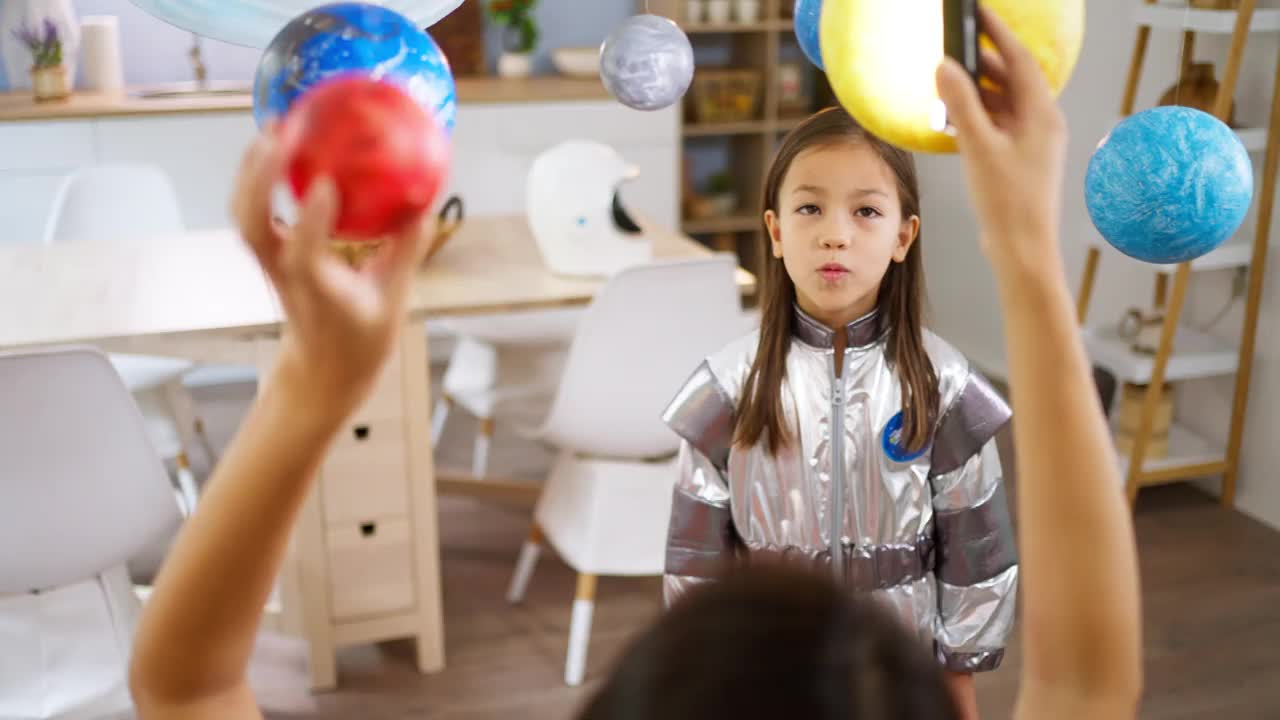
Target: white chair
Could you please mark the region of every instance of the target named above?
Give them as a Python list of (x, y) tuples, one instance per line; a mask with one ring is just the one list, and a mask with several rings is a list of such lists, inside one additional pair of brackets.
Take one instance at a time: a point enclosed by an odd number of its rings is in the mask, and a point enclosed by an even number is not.
[(89, 348), (60, 348), (34, 352), (0, 354), (0, 382), (5, 398), (0, 404), (0, 580), (0, 718), (102, 718), (133, 711), (127, 687), (128, 655), (141, 606), (126, 572), (126, 563), (144, 548), (173, 533), (182, 519), (166, 473), (152, 446), (140, 410), (105, 355)]
[[(71, 173), (59, 187), (44, 235), (45, 243), (87, 241), (107, 242), (174, 235), (185, 232), (178, 197), (169, 179), (161, 169), (150, 165), (114, 164), (83, 167)], [(184, 378), (195, 369), (195, 364), (185, 359), (135, 355), (113, 354), (110, 360), (135, 396), (152, 395), (159, 398), (159, 403), (143, 403), (163, 406), (166, 412), (159, 417), (151, 417), (152, 438), (162, 456), (175, 462), (180, 485), (192, 509), (196, 500), (196, 487), (191, 471), (191, 455), (194, 445), (199, 444), (210, 468), (216, 463), (216, 456), (194, 402), (184, 383)]]
[[(437, 445), (451, 408), (460, 406), (479, 420), (473, 448), (472, 474), (480, 478), (487, 473), (489, 451), (496, 423), (531, 424), (543, 415), (554, 391), (568, 347), (582, 313), (580, 309), (566, 308), (436, 321), (434, 328), (454, 336), (455, 344), (443, 382), (441, 397), (433, 414), (432, 443)], [(580, 139), (561, 142), (540, 152), (531, 165), (526, 180), (525, 213), (538, 252), (549, 272), (561, 277), (611, 277), (623, 268), (648, 263), (653, 257), (652, 244), (624, 207), (619, 186), (638, 177), (638, 169), (607, 143)]]
[(52, 212), (47, 222), (44, 238), (46, 243), (86, 239), (107, 241), (155, 237), (182, 232), (184, 228), (178, 196), (171, 183), (162, 170), (154, 166), (138, 164), (112, 164), (80, 167), (65, 178), (57, 191)]
[(497, 422), (532, 426), (544, 416), (561, 373), (565, 355), (583, 312), (582, 308), (558, 308), (459, 318), (443, 318), (436, 321), (434, 329), (452, 335), (454, 344), (442, 382), (442, 392), (432, 415), (432, 445), (437, 445), (451, 410), (459, 406), (478, 421), (473, 447), (472, 474), (480, 478), (486, 474), (492, 439)]
[(560, 450), (534, 510), (534, 526), (522, 549), (507, 595), (510, 603), (522, 600), (543, 543), (548, 543), (578, 574), (565, 671), (565, 683), (576, 686), (583, 681), (597, 576), (654, 576), (662, 574), (679, 438), (660, 419), (666, 405), (702, 359), (745, 331), (735, 274), (735, 257), (725, 254), (697, 260), (663, 261), (622, 271), (608, 282), (586, 311), (576, 333), (550, 411), (534, 435)]

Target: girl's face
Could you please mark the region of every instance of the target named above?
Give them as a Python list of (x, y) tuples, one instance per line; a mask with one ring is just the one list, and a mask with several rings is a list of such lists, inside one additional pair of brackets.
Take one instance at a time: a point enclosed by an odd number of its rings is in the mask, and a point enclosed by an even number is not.
[(849, 142), (807, 149), (796, 156), (780, 187), (776, 211), (765, 212), (774, 257), (781, 258), (794, 285), (801, 310), (835, 330), (874, 310), (881, 282), (892, 262), (903, 262), (919, 230), (919, 218), (914, 215), (904, 220), (895, 175), (890, 167), (867, 143)]

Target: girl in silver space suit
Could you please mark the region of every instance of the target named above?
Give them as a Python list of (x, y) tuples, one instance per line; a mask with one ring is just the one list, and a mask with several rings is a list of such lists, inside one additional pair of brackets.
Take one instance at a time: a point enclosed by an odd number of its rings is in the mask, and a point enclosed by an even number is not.
[(666, 596), (673, 603), (690, 585), (716, 577), (730, 563), (779, 559), (828, 568), (850, 591), (871, 593), (887, 602), (937, 655), (965, 717), (977, 716), (971, 674), (998, 667), (1014, 618), (1018, 565), (994, 435), (1011, 418), (1008, 407), (958, 351), (922, 327), (923, 276), (917, 179), (912, 156), (867, 134), (843, 109), (833, 108), (814, 115), (785, 139), (766, 181), (764, 218), (770, 255), (763, 269), (762, 327), (706, 359), (677, 394), (664, 418), (683, 439), (668, 538)]

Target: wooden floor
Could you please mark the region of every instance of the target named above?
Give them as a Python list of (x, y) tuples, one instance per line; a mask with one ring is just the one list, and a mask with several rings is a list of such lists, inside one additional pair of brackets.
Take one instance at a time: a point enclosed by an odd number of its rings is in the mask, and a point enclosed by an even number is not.
[[(526, 513), (451, 497), (441, 503), (442, 540), (448, 668), (437, 676), (419, 676), (413, 669), (412, 645), (405, 643), (347, 649), (339, 657), (339, 689), (311, 696), (304, 689), (302, 650), (295, 641), (264, 635), (255, 658), (253, 683), (269, 718), (317, 717), (332, 720), (486, 719), (567, 720), (605, 672), (628, 638), (660, 611), (660, 584), (654, 580), (602, 579), (589, 656), (587, 685), (577, 690), (564, 687), (562, 675), (574, 581), (572, 573), (554, 557), (543, 557), (523, 606), (509, 607), (502, 598), (529, 520)], [(1147, 696), (1140, 717), (1153, 719), (1280, 718), (1280, 534), (1237, 513), (1221, 510), (1213, 500), (1184, 485), (1143, 491), (1136, 515), (1144, 587)], [(978, 678), (983, 718), (1009, 717), (1016, 690), (1019, 655), (1015, 640), (1003, 669)], [(547, 451), (502, 434), (495, 443), (494, 468), (499, 473), (536, 477), (549, 463)], [(459, 465), (469, 460), (471, 423), (465, 418), (452, 419), (442, 440), (441, 462)], [(1097, 548), (1081, 546), (1080, 553), (1100, 552)]]

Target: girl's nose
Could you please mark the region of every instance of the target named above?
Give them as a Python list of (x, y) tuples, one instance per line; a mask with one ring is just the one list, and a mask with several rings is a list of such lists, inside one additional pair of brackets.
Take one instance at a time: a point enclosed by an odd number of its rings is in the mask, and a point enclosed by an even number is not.
[(846, 248), (850, 245), (849, 234), (844, 228), (831, 228), (820, 237), (820, 245), (825, 250), (841, 250)]

